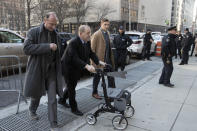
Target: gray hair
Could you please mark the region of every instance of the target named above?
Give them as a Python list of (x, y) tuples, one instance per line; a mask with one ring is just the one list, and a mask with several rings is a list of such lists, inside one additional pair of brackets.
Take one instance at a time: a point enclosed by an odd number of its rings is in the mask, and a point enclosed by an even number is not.
[(58, 20), (57, 16), (55, 12), (48, 12), (47, 14), (46, 12), (45, 18), (47, 19), (51, 16), (53, 16)]
[(89, 29), (91, 28), (87, 25), (80, 25), (79, 30), (78, 28), (78, 33), (82, 33), (86, 31), (88, 29)]

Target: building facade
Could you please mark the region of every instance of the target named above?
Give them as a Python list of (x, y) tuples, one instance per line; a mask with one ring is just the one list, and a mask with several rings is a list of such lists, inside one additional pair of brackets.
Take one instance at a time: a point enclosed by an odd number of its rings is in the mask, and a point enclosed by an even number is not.
[(193, 14), (194, 12), (193, 11), (195, 0), (183, 0), (183, 6), (182, 4), (183, 8), (182, 19), (181, 24), (182, 22), (181, 27), (182, 32), (185, 28), (189, 28), (191, 32), (192, 28), (193, 20)]
[[(93, 32), (94, 31), (98, 29), (100, 24), (100, 20), (104, 17), (109, 19), (111, 24), (110, 29), (111, 32), (113, 33), (117, 33), (119, 26), (122, 25), (124, 26), (126, 30), (129, 30), (129, 24), (132, 31), (137, 29), (138, 6), (138, 2), (139, 0), (97, 0), (86, 0), (87, 3), (85, 4), (91, 3), (92, 7), (88, 11), (82, 22), (82, 23), (89, 24), (92, 28)], [(76, 24), (76, 19), (72, 18), (68, 19), (65, 19), (64, 23), (65, 31), (73, 32), (74, 31), (76, 27), (75, 22)], [(130, 22), (129, 20), (130, 18)]]
[(172, 0), (140, 0), (139, 2), (138, 25), (138, 30), (141, 31), (147, 31), (145, 30), (150, 29), (154, 31), (158, 31), (165, 32), (167, 27), (169, 24), (169, 22), (171, 19)]
[(25, 16), (25, 0), (0, 0), (0, 28), (5, 28), (17, 31), (23, 31), (27, 28), (26, 27), (25, 21), (26, 23)]

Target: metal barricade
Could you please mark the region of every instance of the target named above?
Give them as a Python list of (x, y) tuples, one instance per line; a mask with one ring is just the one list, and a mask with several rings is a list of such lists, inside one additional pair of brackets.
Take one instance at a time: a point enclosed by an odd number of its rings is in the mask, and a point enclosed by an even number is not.
[(23, 82), (24, 74), (22, 74), (22, 64), (19, 57), (14, 55), (10, 55), (8, 56), (0, 56), (0, 92), (1, 92), (5, 94), (7, 92), (14, 92), (18, 93), (17, 96), (17, 105), (16, 114), (18, 113), (19, 109), (19, 107), (21, 99), (22, 99), (27, 103), (26, 99), (23, 94)]

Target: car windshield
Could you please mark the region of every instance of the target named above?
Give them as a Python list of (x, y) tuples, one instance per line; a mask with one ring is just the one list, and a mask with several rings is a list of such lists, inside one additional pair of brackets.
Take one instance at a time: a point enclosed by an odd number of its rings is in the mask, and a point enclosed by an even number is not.
[(161, 38), (161, 36), (159, 35), (152, 35), (153, 39), (157, 41), (159, 41)]
[(133, 40), (137, 40), (141, 38), (140, 35), (136, 34), (128, 34), (131, 39)]

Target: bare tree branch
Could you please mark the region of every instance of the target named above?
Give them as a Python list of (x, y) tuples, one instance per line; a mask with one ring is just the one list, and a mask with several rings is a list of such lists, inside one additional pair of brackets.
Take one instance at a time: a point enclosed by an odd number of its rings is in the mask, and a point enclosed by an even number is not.
[(72, 9), (71, 8), (72, 12), (72, 16), (76, 18), (77, 26), (77, 30), (79, 26), (79, 25), (83, 20), (88, 10), (92, 8), (93, 7), (93, 3), (87, 0), (72, 0), (72, 5), (71, 3)]
[(96, 7), (97, 11), (96, 12), (97, 18), (97, 22), (100, 22), (101, 19), (112, 13), (116, 12), (116, 10), (110, 8), (109, 2), (108, 4), (107, 4), (103, 2), (104, 3), (99, 5), (101, 6)]
[(59, 23), (60, 31), (64, 30), (63, 29), (63, 22), (66, 17), (68, 17), (68, 11), (70, 6), (69, 5), (69, 0), (48, 0), (50, 1), (51, 11), (54, 11), (56, 13), (59, 20)]
[(28, 22), (27, 28), (30, 29), (31, 25), (31, 13), (33, 9), (37, 6), (36, 2), (33, 0), (26, 0), (26, 6), (27, 10), (26, 8), (27, 18), (27, 24)]

